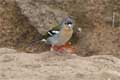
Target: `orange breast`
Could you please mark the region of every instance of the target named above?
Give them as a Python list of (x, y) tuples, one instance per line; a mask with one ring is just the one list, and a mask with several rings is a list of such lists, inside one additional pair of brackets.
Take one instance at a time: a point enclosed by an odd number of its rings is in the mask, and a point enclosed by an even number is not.
[(73, 31), (73, 30), (67, 27), (65, 27), (61, 30), (61, 34), (60, 32), (59, 37), (58, 44), (62, 44), (63, 45), (71, 38)]
[(64, 34), (67, 35), (71, 35), (72, 34), (72, 30), (69, 28), (65, 27), (64, 30)]

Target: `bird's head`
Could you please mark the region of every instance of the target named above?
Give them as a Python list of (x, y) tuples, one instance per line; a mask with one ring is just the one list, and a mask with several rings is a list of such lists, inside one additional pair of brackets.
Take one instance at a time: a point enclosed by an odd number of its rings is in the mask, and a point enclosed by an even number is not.
[(62, 28), (63, 27), (67, 29), (73, 29), (74, 23), (73, 19), (71, 17), (67, 17), (63, 20), (62, 24)]

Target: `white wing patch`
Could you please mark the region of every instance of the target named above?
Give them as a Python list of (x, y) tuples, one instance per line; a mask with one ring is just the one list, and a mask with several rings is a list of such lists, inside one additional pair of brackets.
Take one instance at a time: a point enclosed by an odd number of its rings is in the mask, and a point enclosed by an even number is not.
[(53, 34), (49, 32), (48, 33), (51, 37)]
[(58, 34), (60, 32), (58, 31), (51, 31), (54, 33)]

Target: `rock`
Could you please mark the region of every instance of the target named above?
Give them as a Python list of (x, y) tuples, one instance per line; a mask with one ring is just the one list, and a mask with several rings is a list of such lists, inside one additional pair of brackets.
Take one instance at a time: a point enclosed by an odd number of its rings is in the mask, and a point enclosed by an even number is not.
[[(83, 57), (64, 54), (62, 55), (58, 55), (52, 52), (44, 52), (40, 54), (29, 54), (21, 52), (18, 52), (12, 49), (5, 48), (1, 48), (0, 51), (0, 79), (3, 80), (17, 80), (15, 79), (24, 80), (120, 80), (120, 59), (117, 58), (109, 55), (102, 55), (87, 57)], [(2, 53), (1, 51), (2, 49)]]
[[(22, 16), (20, 9), (16, 3), (15, 0), (0, 0), (0, 47), (13, 47), (20, 50), (25, 51), (27, 47), (28, 47), (32, 44), (30, 43), (36, 43), (34, 42), (39, 41), (40, 35), (37, 30), (37, 29), (30, 25), (29, 22), (23, 14)], [(42, 50), (43, 45), (41, 48), (39, 46), (39, 50), (40, 48)], [(37, 45), (41, 45), (43, 44), (39, 44)]]
[[(116, 55), (118, 56), (120, 51), (119, 50), (120, 47), (119, 46), (120, 39), (119, 38), (120, 36), (118, 35), (120, 31), (119, 26), (118, 28), (119, 24), (114, 29), (112, 26), (112, 15), (115, 11), (118, 17), (120, 12), (118, 3), (120, 2), (119, 0), (116, 0), (113, 2), (109, 0), (99, 0), (101, 1), (91, 0), (87, 1), (87, 0), (65, 0), (52, 0), (54, 1), (46, 0), (35, 0), (37, 1), (31, 0), (16, 0), (17, 3), (21, 10), (22, 14), (24, 14), (28, 18), (31, 23), (39, 32), (43, 34), (53, 27), (53, 25), (56, 25), (61, 19), (58, 18), (63, 18), (67, 15), (68, 15), (72, 16), (75, 20), (75, 28), (80, 27), (82, 27), (82, 31), (80, 34), (80, 39), (76, 46), (76, 43), (75, 46), (78, 50), (78, 54), (80, 52), (81, 54), (79, 55), (87, 56), (97, 54), (111, 54)], [(120, 22), (116, 19), (118, 18), (117, 16), (115, 20), (118, 24)], [(99, 6), (101, 7), (98, 7)], [(96, 15), (93, 15), (94, 14)]]
[[(119, 4), (120, 0), (98, 0), (100, 1), (92, 0), (43, 0), (0, 0), (0, 47), (10, 47), (15, 48), (22, 51), (33, 52), (39, 52), (50, 49), (48, 47), (40, 42), (41, 34), (43, 34), (54, 26), (58, 23), (66, 16), (72, 16), (75, 21), (75, 28), (82, 27), (82, 32), (80, 33), (80, 37), (77, 44), (74, 44), (75, 48), (76, 47), (79, 54), (85, 56), (95, 55), (102, 54), (111, 54), (119, 57), (120, 55), (120, 38), (119, 40), (120, 34), (120, 23), (120, 16), (120, 11)], [(112, 14), (115, 13), (115, 27), (112, 27)]]
[(23, 14), (28, 18), (31, 23), (31, 25), (33, 25), (39, 32), (39, 33), (43, 34), (45, 33), (53, 27), (57, 25), (63, 18), (67, 17), (67, 12), (63, 11), (62, 10), (53, 8), (48, 5), (43, 3), (45, 1), (41, 1), (37, 0), (36, 1), (32, 0), (16, 0), (16, 3), (17, 1), (19, 7), (20, 7), (22, 14)]

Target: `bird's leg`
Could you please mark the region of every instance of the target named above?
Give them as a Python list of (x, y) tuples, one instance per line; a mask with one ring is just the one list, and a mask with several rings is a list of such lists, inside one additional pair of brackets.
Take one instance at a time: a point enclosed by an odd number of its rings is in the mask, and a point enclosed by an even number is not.
[(61, 45), (59, 46), (57, 45), (51, 45), (50, 51), (57, 51), (62, 53), (64, 50), (63, 46), (64, 47), (65, 46)]
[(57, 49), (58, 52), (63, 53), (64, 51), (64, 45), (60, 45), (62, 46), (58, 46)]
[(51, 45), (50, 51), (54, 51), (54, 45)]
[(61, 53), (65, 52), (70, 53), (75, 53), (75, 49), (71, 44), (71, 42), (69, 42), (63, 45), (57, 46), (59, 45), (52, 45), (50, 51), (56, 51)]
[(58, 51), (61, 47), (62, 46), (52, 45), (51, 46), (50, 51)]

